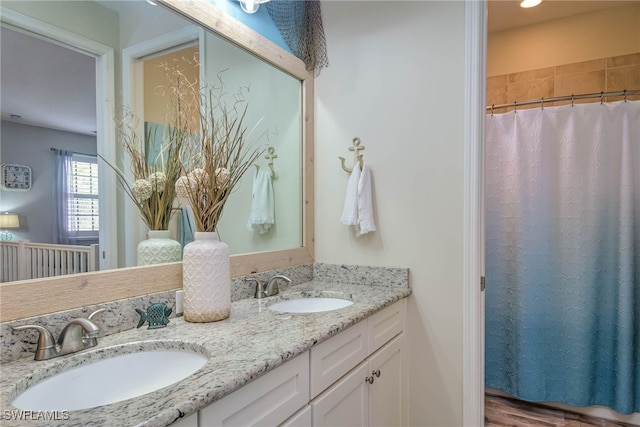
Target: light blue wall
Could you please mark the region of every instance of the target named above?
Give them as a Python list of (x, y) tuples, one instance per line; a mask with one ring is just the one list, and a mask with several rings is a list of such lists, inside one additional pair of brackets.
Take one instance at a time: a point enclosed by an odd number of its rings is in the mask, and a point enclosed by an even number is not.
[(268, 13), (265, 5), (261, 5), (256, 13), (252, 14), (248, 14), (241, 10), (238, 0), (210, 0), (208, 1), (235, 18), (289, 52), (292, 52), (282, 37), (275, 24)]

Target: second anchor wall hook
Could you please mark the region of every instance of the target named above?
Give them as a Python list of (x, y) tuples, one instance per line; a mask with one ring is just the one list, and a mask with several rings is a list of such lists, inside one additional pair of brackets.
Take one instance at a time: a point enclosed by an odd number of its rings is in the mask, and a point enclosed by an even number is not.
[[(274, 159), (278, 157), (278, 156), (275, 152), (275, 148), (271, 146), (269, 146), (267, 152), (268, 150), (268, 154), (264, 156), (266, 157), (264, 158), (268, 160), (269, 173), (272, 179), (276, 179), (276, 175), (274, 167)], [(255, 166), (258, 171), (260, 167), (260, 166), (256, 164)]]
[[(361, 146), (361, 141), (359, 137), (355, 137), (353, 140), (353, 146), (349, 147), (349, 151), (354, 151), (354, 166), (356, 162), (359, 163), (360, 169), (364, 168), (363, 167), (363, 155), (359, 153), (366, 148), (362, 144)], [(345, 164), (345, 157), (337, 157), (340, 159), (342, 168), (348, 173), (351, 173), (353, 170), (353, 168), (348, 168)]]

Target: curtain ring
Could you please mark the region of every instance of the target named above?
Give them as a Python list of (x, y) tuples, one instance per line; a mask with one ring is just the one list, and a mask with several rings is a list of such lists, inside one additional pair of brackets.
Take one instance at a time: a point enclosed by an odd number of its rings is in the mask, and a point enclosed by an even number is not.
[(495, 115), (494, 114), (494, 105), (496, 104), (492, 104), (491, 107), (491, 116)]
[(574, 94), (571, 94), (571, 105), (573, 108), (574, 104)]
[(603, 96), (604, 92), (602, 90), (600, 94), (601, 106), (603, 103)]
[(542, 97), (540, 103), (541, 101), (541, 108), (543, 111), (544, 107), (544, 97)]
[(624, 89), (624, 101), (626, 104), (627, 100), (627, 91), (628, 90)]
[(513, 106), (514, 112), (515, 113), (517, 113), (517, 102), (514, 100)]

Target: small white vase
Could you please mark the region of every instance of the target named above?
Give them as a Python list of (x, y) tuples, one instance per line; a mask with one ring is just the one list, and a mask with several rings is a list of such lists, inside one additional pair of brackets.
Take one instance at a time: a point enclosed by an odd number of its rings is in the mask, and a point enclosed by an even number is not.
[(182, 257), (182, 251), (181, 244), (175, 240), (169, 238), (170, 234), (169, 230), (150, 230), (148, 233), (148, 239), (140, 242), (137, 248), (137, 266), (156, 264), (180, 261)]
[(220, 241), (216, 232), (196, 232), (194, 236), (195, 240), (185, 246), (183, 258), (184, 319), (189, 322), (211, 322), (221, 320), (229, 317), (231, 308), (231, 287), (229, 246), (225, 243)]

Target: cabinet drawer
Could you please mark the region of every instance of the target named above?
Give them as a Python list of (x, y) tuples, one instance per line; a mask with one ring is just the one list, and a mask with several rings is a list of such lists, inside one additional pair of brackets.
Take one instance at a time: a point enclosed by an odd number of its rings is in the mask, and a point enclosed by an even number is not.
[(404, 306), (406, 299), (401, 300), (371, 316), (366, 323), (368, 324), (368, 354), (371, 354), (381, 347), (405, 329), (404, 328), (404, 322), (405, 310)]
[(332, 384), (363, 360), (368, 355), (367, 334), (367, 321), (362, 321), (326, 341), (311, 349), (310, 353), (310, 368), (311, 398), (313, 398)]
[(199, 414), (199, 421), (201, 426), (256, 426), (277, 425), (283, 422), (301, 408), (309, 402), (309, 351), (301, 355), (201, 410)]

